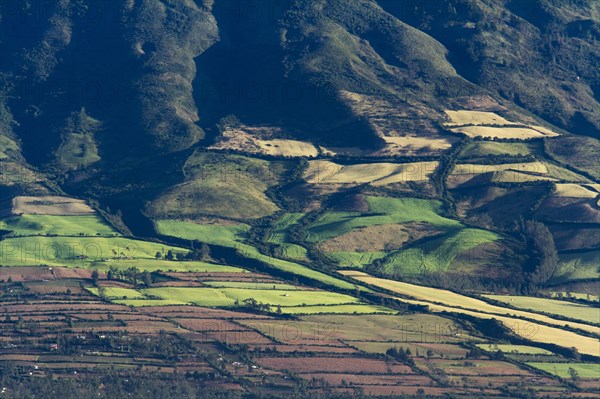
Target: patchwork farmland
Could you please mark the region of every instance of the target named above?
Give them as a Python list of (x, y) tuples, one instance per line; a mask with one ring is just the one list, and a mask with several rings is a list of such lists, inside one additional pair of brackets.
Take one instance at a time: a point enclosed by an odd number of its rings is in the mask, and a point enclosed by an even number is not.
[[(67, 197), (20, 197), (3, 204), (0, 226), (0, 295), (4, 321), (0, 362), (7, 362), (18, 375), (54, 375), (99, 378), (109, 369), (120, 376), (143, 369), (163, 379), (178, 376), (205, 381), (206, 388), (243, 392), (258, 387), (267, 396), (290, 390), (301, 390), (311, 398), (322, 394), (435, 397), (509, 397), (526, 390), (550, 397), (600, 395), (595, 383), (600, 327), (594, 297), (568, 285), (595, 281), (598, 275), (594, 240), (583, 238), (590, 227), (575, 225), (596, 211), (589, 205), (597, 200), (598, 187), (586, 175), (542, 157), (543, 147), (538, 141), (498, 142), (475, 139), (458, 148), (453, 163), (445, 165), (437, 161), (398, 162), (394, 160), (344, 161), (326, 148), (297, 143), (266, 136), (255, 142), (265, 159), (252, 158), (241, 148), (220, 157), (200, 151), (193, 153), (183, 167), (184, 182), (147, 203), (145, 209), (155, 228), (155, 236), (143, 240), (124, 232), (85, 202)], [(464, 275), (508, 281), (516, 269), (503, 263), (516, 245), (510, 229), (498, 229), (485, 218), (473, 223), (476, 211), (504, 198), (511, 183), (524, 192), (538, 189), (544, 198), (528, 211), (545, 220), (554, 220), (565, 203), (587, 210), (576, 220), (552, 227), (551, 233), (567, 248), (590, 247), (584, 251), (559, 251), (559, 264), (543, 297), (492, 294), (481, 288), (443, 289), (448, 281), (427, 279), (440, 274), (459, 279)], [(457, 205), (454, 213), (448, 211), (448, 199), (434, 196), (442, 168), (447, 168), (443, 185)], [(335, 200), (304, 199), (304, 193), (332, 195)], [(408, 143), (412, 138), (387, 138), (387, 151), (393, 143)], [(476, 201), (469, 198), (469, 190), (488, 190)], [(507, 217), (499, 205), (489, 219)], [(288, 159), (307, 156), (318, 158), (294, 163)], [(403, 195), (417, 186), (423, 195)], [(479, 127), (473, 116), (459, 115)], [(519, 124), (501, 127), (523, 129)]]

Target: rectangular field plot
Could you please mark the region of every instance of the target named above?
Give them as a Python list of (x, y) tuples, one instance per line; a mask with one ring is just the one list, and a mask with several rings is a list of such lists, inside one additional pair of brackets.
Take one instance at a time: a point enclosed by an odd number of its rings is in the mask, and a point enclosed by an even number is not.
[(463, 359), (468, 352), (469, 351), (459, 345), (432, 343), (408, 343), (402, 342), (398, 343), (388, 342), (358, 341), (347, 342), (352, 346), (357, 348), (364, 352), (373, 353), (385, 354), (387, 350), (394, 347), (399, 348), (409, 349), (414, 357), (420, 357), (442, 357), (450, 359)]
[(103, 296), (110, 299), (139, 299), (145, 297), (142, 293), (136, 290), (127, 288), (113, 287), (103, 287), (99, 288), (93, 287), (88, 288), (88, 290), (95, 295)]
[(341, 304), (343, 305), (312, 306), (282, 307), (282, 313), (287, 314), (305, 315), (316, 314), (377, 314), (381, 313), (386, 314), (393, 314), (397, 311), (381, 306), (362, 304), (351, 304), (347, 305)]
[(133, 259), (129, 260), (111, 259), (110, 261), (104, 262), (93, 262), (91, 267), (100, 270), (107, 270), (111, 267), (121, 270), (125, 270), (130, 268), (135, 267), (141, 271), (155, 272), (160, 271), (167, 273), (201, 273), (205, 276), (209, 273), (240, 273), (246, 271), (241, 268), (199, 261), (172, 261), (156, 259)]
[(140, 311), (157, 317), (178, 318), (182, 317), (187, 318), (214, 319), (225, 319), (248, 320), (271, 320), (270, 316), (258, 314), (240, 312), (223, 309), (218, 309), (203, 307), (192, 306), (188, 305), (184, 306), (171, 306), (167, 305), (148, 309), (141, 309)]
[(541, 348), (530, 346), (520, 345), (498, 344), (477, 344), (476, 346), (484, 350), (491, 352), (501, 351), (507, 353), (523, 354), (536, 355), (553, 355), (553, 352)]
[(236, 305), (236, 300), (240, 305), (245, 300), (252, 298), (258, 302), (275, 306), (326, 305), (355, 303), (359, 301), (351, 296), (322, 291), (277, 290), (259, 290), (236, 288), (203, 288), (181, 287), (164, 287), (162, 288), (151, 288), (144, 291), (150, 295), (181, 302), (193, 303), (203, 306), (227, 307)]
[(442, 369), (449, 375), (482, 376), (518, 375), (527, 376), (533, 375), (531, 372), (520, 368), (512, 363), (499, 361), (485, 360), (465, 360), (461, 361), (441, 359), (434, 359), (430, 360), (416, 359), (415, 361), (418, 367), (424, 370), (429, 370), (437, 368)]
[(516, 124), (493, 112), (466, 110), (446, 110), (445, 112), (451, 121), (444, 124), (447, 126), (474, 125), (514, 125)]
[(586, 305), (572, 302), (543, 298), (519, 296), (489, 295), (485, 295), (485, 297), (508, 304), (521, 309), (557, 315), (571, 319), (579, 320), (590, 323), (600, 324), (600, 310), (596, 307)]
[(351, 385), (374, 385), (379, 386), (416, 385), (426, 386), (434, 383), (429, 377), (420, 375), (413, 374), (401, 375), (402, 376), (394, 375), (360, 374), (336, 373), (305, 373), (300, 375), (300, 377), (309, 381), (313, 380), (323, 380), (334, 386)]
[(243, 323), (283, 342), (293, 343), (299, 340), (312, 340), (321, 344), (337, 342), (341, 340), (350, 344), (354, 341), (371, 341), (388, 343), (392, 348), (396, 343), (411, 342), (427, 342), (434, 343), (457, 342), (470, 338), (464, 334), (457, 335), (461, 328), (450, 320), (442, 317), (430, 315), (371, 315), (365, 314), (358, 318), (352, 315), (321, 315), (303, 316), (301, 321), (270, 320), (248, 321)]
[[(104, 260), (108, 267), (111, 260), (130, 261), (130, 267), (136, 266), (133, 261), (138, 260), (150, 260), (155, 259), (156, 253), (164, 248), (163, 244), (142, 241), (119, 237), (58, 237), (35, 236), (31, 237), (8, 238), (0, 243), (0, 262), (5, 265), (18, 266), (36, 266), (40, 265), (57, 266), (81, 266)], [(177, 248), (172, 248), (176, 252), (187, 254), (188, 250)]]
[(243, 224), (222, 225), (214, 224), (200, 224), (175, 220), (159, 220), (157, 223), (157, 229), (160, 234), (176, 237), (192, 240), (197, 240), (211, 244), (227, 246), (233, 246), (237, 242), (242, 240), (250, 226)]
[(204, 284), (211, 287), (218, 288), (235, 288), (257, 290), (288, 290), (293, 291), (304, 290), (304, 288), (288, 284), (274, 283), (247, 282), (231, 281), (205, 281)]
[(296, 357), (292, 358), (278, 357), (263, 357), (257, 359), (257, 363), (263, 367), (278, 370), (287, 370), (297, 373), (324, 372), (358, 373), (401, 374), (413, 374), (412, 369), (406, 365), (374, 359), (355, 357), (346, 358), (332, 357)]
[(600, 364), (568, 363), (533, 362), (527, 364), (528, 365), (544, 371), (562, 378), (571, 378), (570, 368), (574, 370), (580, 378), (600, 379)]
[(274, 353), (272, 352), (288, 353), (292, 352), (305, 353), (317, 353), (340, 354), (357, 354), (358, 352), (356, 349), (349, 347), (330, 345), (312, 345), (308, 344), (298, 345), (287, 345), (274, 344), (270, 345), (255, 345), (251, 347), (254, 352)]
[(107, 224), (99, 217), (95, 215), (73, 216), (39, 215), (21, 215), (0, 219), (0, 230), (7, 230), (11, 231), (10, 236), (58, 235), (61, 236), (77, 236), (81, 235), (92, 236), (100, 235), (104, 236), (109, 235), (121, 235)]
[(304, 178), (308, 183), (315, 184), (351, 184), (355, 185), (368, 183), (374, 186), (384, 186), (395, 183), (400, 183), (420, 181), (427, 181), (439, 164), (436, 162), (419, 162), (402, 164), (400, 163), (382, 163), (343, 165), (328, 161), (319, 160), (317, 161), (309, 161), (309, 166), (305, 173)]

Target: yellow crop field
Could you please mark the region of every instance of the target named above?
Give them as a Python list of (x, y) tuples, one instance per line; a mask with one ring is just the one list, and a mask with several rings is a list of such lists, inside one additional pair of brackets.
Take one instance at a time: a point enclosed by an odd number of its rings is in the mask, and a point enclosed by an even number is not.
[(556, 190), (553, 195), (560, 197), (581, 198), (594, 198), (600, 195), (598, 191), (594, 191), (593, 188), (600, 189), (600, 184), (589, 185), (571, 184), (556, 184)]
[(417, 137), (408, 136), (402, 137), (383, 136), (384, 141), (394, 148), (398, 148), (403, 150), (416, 151), (423, 149), (444, 150), (450, 148), (455, 140), (453, 138)]
[(514, 125), (515, 123), (509, 121), (493, 112), (488, 112), (464, 110), (455, 111), (447, 110), (445, 112), (452, 122), (445, 123), (446, 126), (469, 125)]
[(297, 157), (314, 157), (319, 155), (319, 151), (315, 145), (311, 143), (302, 141), (281, 139), (276, 139), (272, 140), (256, 140), (256, 142), (262, 151), (260, 152), (267, 155)]
[(297, 157), (313, 157), (318, 156), (320, 152), (316, 145), (304, 141), (274, 138), (274, 136), (285, 134), (281, 129), (273, 127), (257, 127), (243, 126), (236, 129), (231, 129), (224, 132), (221, 140), (211, 146), (210, 149), (240, 151), (238, 152), (276, 156)]
[(526, 163), (510, 163), (493, 165), (473, 164), (457, 164), (452, 173), (453, 174), (480, 174), (492, 172), (511, 171), (523, 173), (548, 174), (548, 167), (543, 162), (528, 162)]
[(381, 136), (385, 143), (383, 147), (375, 150), (352, 147), (320, 147), (322, 154), (326, 156), (346, 155), (347, 156), (370, 156), (377, 157), (400, 156), (410, 156), (421, 155), (431, 153), (438, 153), (452, 147), (453, 143), (459, 141), (458, 137), (450, 136)]
[(399, 183), (411, 181), (426, 181), (435, 170), (438, 164), (437, 162), (424, 162), (400, 164), (390, 163), (357, 164), (355, 165), (340, 165), (331, 161), (311, 161), (305, 173), (304, 178), (307, 182), (314, 184), (362, 184), (369, 183), (375, 186), (382, 186), (395, 183)]
[(73, 216), (91, 214), (96, 212), (82, 200), (67, 197), (53, 196), (30, 197), (26, 196), (15, 197), (12, 201), (12, 213), (17, 214), (57, 215), (62, 216)]
[(521, 183), (539, 181), (557, 181), (557, 179), (550, 177), (546, 175), (536, 175), (514, 171), (514, 170), (495, 172), (494, 173), (491, 179), (492, 182), (501, 183)]
[[(482, 300), (455, 293), (447, 290), (415, 285), (391, 280), (373, 277), (365, 273), (356, 271), (340, 271), (341, 274), (351, 277), (361, 282), (369, 284), (417, 299), (415, 300), (400, 299), (409, 303), (429, 306), (433, 312), (456, 312), (481, 318), (494, 318), (500, 321), (518, 335), (531, 340), (543, 342), (552, 342), (565, 347), (576, 347), (581, 353), (592, 354), (596, 356), (600, 355), (600, 347), (597, 339), (584, 336), (560, 328), (566, 325), (595, 334), (600, 334), (600, 328), (579, 323), (567, 322), (535, 313), (505, 308), (490, 304)], [(557, 326), (553, 327), (533, 322), (537, 321)], [(530, 320), (522, 320), (517, 317), (526, 318)]]
[(450, 129), (456, 133), (462, 133), (469, 137), (495, 138), (506, 139), (519, 139), (524, 140), (538, 138), (559, 136), (556, 133), (548, 131), (545, 133), (539, 131), (532, 128), (520, 127), (501, 127), (479, 126), (466, 126)]

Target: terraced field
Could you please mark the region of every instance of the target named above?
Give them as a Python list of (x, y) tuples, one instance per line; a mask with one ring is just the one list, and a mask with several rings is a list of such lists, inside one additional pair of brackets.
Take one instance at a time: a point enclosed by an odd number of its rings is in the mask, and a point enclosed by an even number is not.
[[(318, 243), (319, 248), (342, 267), (361, 267), (370, 264), (377, 259), (381, 259), (380, 272), (390, 275), (408, 275), (447, 270), (457, 257), (484, 244), (492, 244), (501, 239), (499, 235), (485, 230), (464, 228), (458, 221), (440, 216), (440, 202), (411, 198), (366, 197), (369, 212), (326, 212), (307, 229), (307, 241)], [(419, 238), (423, 241), (413, 245)]]
[(486, 138), (519, 139), (524, 140), (547, 137), (554, 137), (559, 136), (557, 133), (545, 127), (536, 125), (529, 125), (510, 121), (495, 113), (490, 112), (467, 110), (445, 111), (450, 121), (444, 124), (454, 132), (464, 134), (470, 137)]
[(28, 214), (37, 215), (75, 216), (90, 214), (96, 213), (85, 201), (78, 199), (68, 197), (56, 196), (17, 196), (12, 199), (9, 211), (12, 215)]
[(200, 225), (195, 223), (175, 221), (160, 221), (157, 223), (160, 234), (171, 235), (171, 236), (193, 240), (198, 240), (219, 245), (235, 248), (245, 257), (261, 261), (274, 268), (290, 273), (320, 281), (326, 284), (347, 289), (355, 289), (354, 285), (323, 273), (309, 268), (301, 264), (288, 261), (276, 258), (262, 254), (253, 246), (243, 243), (241, 233), (246, 230), (238, 227), (210, 225)]
[(342, 165), (333, 162), (320, 160), (318, 161), (310, 161), (309, 166), (305, 172), (304, 178), (308, 183), (315, 184), (350, 184), (355, 185), (368, 183), (374, 186), (384, 186), (396, 183), (416, 182), (427, 181), (431, 175), (436, 170), (438, 162), (423, 162), (402, 164), (384, 163)]
[[(139, 261), (155, 259), (156, 253), (164, 250), (164, 245), (160, 244), (119, 237), (110, 238), (102, 237), (87, 238), (75, 237), (52, 237), (35, 236), (31, 237), (10, 238), (3, 241), (0, 247), (0, 257), (2, 264), (16, 266), (39, 265), (58, 266), (65, 265), (78, 266), (87, 265), (104, 260), (108, 261), (112, 259), (121, 260)], [(177, 248), (172, 249), (185, 255), (188, 250)]]
[(515, 333), (527, 339), (540, 342), (551, 342), (568, 348), (573, 347), (577, 348), (579, 352), (599, 356), (600, 352), (597, 338), (593, 338), (562, 329), (565, 325), (582, 330), (595, 335), (600, 335), (600, 328), (580, 323), (566, 322), (534, 313), (504, 308), (489, 304), (481, 300), (458, 294), (445, 290), (421, 286), (390, 280), (372, 277), (365, 273), (354, 271), (341, 271), (340, 273), (351, 276), (361, 282), (369, 284), (417, 299), (417, 300), (402, 299), (408, 303), (428, 305), (431, 310), (435, 312), (447, 311), (461, 313), (485, 319), (494, 318), (501, 322)]
[[(263, 309), (273, 313), (278, 312), (286, 314), (350, 314), (395, 313), (387, 307), (363, 304), (357, 299), (351, 296), (282, 283), (278, 281), (266, 283), (242, 281), (221, 281), (217, 275), (214, 280), (204, 281), (204, 278), (211, 279), (210, 272), (204, 272), (205, 278), (201, 277), (202, 273), (198, 274), (198, 280), (202, 280), (202, 286), (190, 286), (197, 282), (187, 281), (185, 285), (181, 286), (172, 282), (166, 286), (134, 289), (115, 286), (87, 287), (89, 292), (118, 304), (140, 307), (172, 305), (194, 305), (198, 306), (236, 308), (243, 309), (247, 306), (269, 306)], [(244, 273), (238, 273), (239, 280), (246, 280)], [(172, 272), (169, 276), (177, 276)]]
[(490, 295), (484, 295), (485, 298), (489, 298), (509, 305), (516, 308), (561, 316), (569, 319), (578, 320), (588, 323), (595, 324), (600, 324), (600, 308), (572, 302), (541, 298), (518, 296)]
[(530, 346), (520, 345), (498, 344), (477, 344), (476, 346), (480, 348), (489, 352), (494, 352), (501, 351), (505, 353), (509, 353), (537, 355), (552, 355), (553, 353), (547, 350), (541, 348)]
[(477, 137), (486, 138), (509, 139), (515, 139), (524, 140), (537, 139), (547, 137), (553, 137), (558, 136), (558, 134), (547, 130), (543, 130), (539, 128), (517, 127), (511, 127), (507, 126), (503, 127), (479, 126), (466, 126), (450, 129), (456, 133), (461, 133), (472, 138)]
[(580, 198), (597, 198), (600, 194), (600, 184), (588, 184), (584, 185), (578, 184), (566, 183), (564, 184), (556, 184), (556, 189), (554, 195), (561, 197)]
[(370, 212), (363, 214), (356, 212), (327, 212), (308, 228), (308, 235), (307, 240), (311, 242), (318, 242), (347, 233), (356, 228), (398, 223), (415, 222), (425, 222), (441, 229), (460, 228), (460, 222), (440, 216), (440, 203), (436, 201), (411, 198), (401, 198), (367, 197)]
[(451, 121), (444, 124), (447, 126), (464, 125), (518, 125), (517, 123), (511, 122), (497, 114), (492, 112), (477, 111), (469, 110), (446, 110), (445, 112)]
[(562, 378), (571, 378), (571, 374), (569, 370), (571, 369), (575, 370), (577, 374), (580, 378), (597, 379), (600, 374), (600, 364), (587, 364), (565, 363), (554, 363), (532, 362), (527, 364), (529, 365)]
[(276, 138), (271, 137), (274, 135), (282, 134), (281, 129), (271, 127), (260, 127), (240, 126), (239, 128), (227, 130), (221, 133), (224, 139), (210, 147), (210, 149), (235, 151), (247, 154), (249, 153), (254, 154), (289, 157), (316, 157), (320, 152), (317, 146), (312, 143), (304, 141)]
[(243, 301), (252, 298), (259, 302), (273, 306), (300, 306), (345, 304), (359, 302), (354, 298), (349, 296), (323, 291), (276, 290), (261, 290), (237, 288), (207, 288), (185, 287), (170, 287), (168, 288), (151, 288), (145, 291), (147, 294), (169, 300), (192, 303), (202, 306), (219, 306), (230, 307), (235, 305), (236, 301), (243, 304)]
[(530, 143), (503, 143), (487, 141), (474, 141), (467, 145), (460, 155), (462, 159), (477, 158), (482, 158), (490, 156), (525, 156), (532, 155), (534, 152)]

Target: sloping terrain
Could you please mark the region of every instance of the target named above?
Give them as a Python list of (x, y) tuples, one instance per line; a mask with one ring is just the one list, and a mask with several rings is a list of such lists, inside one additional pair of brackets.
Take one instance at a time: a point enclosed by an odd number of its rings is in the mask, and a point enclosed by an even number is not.
[(143, 0), (15, 0), (0, 2), (0, 303), (3, 310), (0, 379), (2, 394), (14, 397), (132, 397), (245, 399), (259, 397), (339, 398), (348, 396), (417, 397), (596, 397), (599, 326), (597, 315), (600, 277), (600, 74), (600, 2), (589, 0)]

